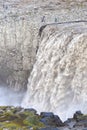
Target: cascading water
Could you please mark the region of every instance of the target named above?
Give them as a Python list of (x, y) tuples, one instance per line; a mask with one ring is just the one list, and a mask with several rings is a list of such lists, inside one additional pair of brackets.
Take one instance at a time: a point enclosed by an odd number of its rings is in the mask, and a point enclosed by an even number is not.
[(27, 93), (22, 103), (22, 106), (27, 107), (34, 108), (40, 112), (43, 111), (51, 111), (57, 114), (64, 120), (68, 117), (72, 116), (73, 113), (77, 110), (82, 110), (82, 112), (86, 112), (87, 113), (87, 66), (87, 25), (83, 23), (82, 24), (78, 24), (74, 25), (73, 24), (67, 25), (61, 25), (58, 27), (49, 26), (45, 28), (42, 34), (41, 40), (36, 58), (36, 62), (34, 66), (30, 78), (29, 76), (28, 84), (28, 88)]

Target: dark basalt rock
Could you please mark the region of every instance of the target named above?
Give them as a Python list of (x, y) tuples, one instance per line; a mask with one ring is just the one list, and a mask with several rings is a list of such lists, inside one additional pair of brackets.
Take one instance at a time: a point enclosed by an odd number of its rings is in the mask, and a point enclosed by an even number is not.
[(43, 112), (40, 114), (41, 120), (39, 120), (47, 126), (56, 126), (56, 127), (60, 126), (64, 126), (64, 124), (58, 116), (53, 114), (54, 113), (47, 112), (49, 113), (45, 112)]
[(81, 126), (87, 127), (87, 120), (82, 120), (84, 121), (80, 121), (75, 124), (74, 127)]
[(87, 127), (87, 115), (84, 115), (80, 112), (82, 111), (78, 111), (74, 114), (73, 118), (76, 122), (74, 126), (72, 126), (76, 128), (77, 127)]
[(36, 110), (31, 108), (32, 109), (28, 108), (30, 109), (26, 109), (19, 107), (3, 106), (1, 107), (0, 108), (0, 130), (4, 130), (4, 127), (7, 130), (14, 130), (18, 129), (23, 130), (71, 130), (69, 129), (74, 130), (87, 130), (87, 115), (83, 115), (80, 111), (78, 111), (74, 114), (73, 118), (69, 118), (68, 120), (63, 123), (60, 118), (56, 115), (55, 115), (51, 112), (42, 112), (40, 113), (42, 114), (38, 115)]
[(76, 111), (76, 112), (73, 117), (77, 122), (79, 119), (83, 114), (82, 115), (81, 111)]
[(54, 114), (51, 112), (41, 112), (40, 115), (42, 118), (47, 117), (54, 117)]
[(69, 128), (73, 128), (74, 125), (75, 127), (76, 121), (72, 118), (67, 119), (64, 123), (66, 127), (67, 125)]
[(59, 130), (59, 128), (49, 127), (44, 128), (38, 129), (41, 130)]

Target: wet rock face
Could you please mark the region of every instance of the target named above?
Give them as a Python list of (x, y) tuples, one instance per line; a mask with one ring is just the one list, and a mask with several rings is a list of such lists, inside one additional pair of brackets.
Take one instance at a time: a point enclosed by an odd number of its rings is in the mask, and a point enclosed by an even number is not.
[(36, 34), (35, 30), (36, 29), (31, 26), (27, 23), (26, 19), (25, 21), (21, 20), (17, 21), (12, 18), (9, 22), (4, 20), (1, 22), (0, 27), (1, 32), (0, 35), (0, 85), (3, 86), (9, 86), (15, 90), (20, 90), (26, 88), (27, 84), (27, 80), (30, 73), (32, 69), (32, 65), (33, 66), (36, 54), (36, 50), (37, 38), (36, 40), (34, 39)]

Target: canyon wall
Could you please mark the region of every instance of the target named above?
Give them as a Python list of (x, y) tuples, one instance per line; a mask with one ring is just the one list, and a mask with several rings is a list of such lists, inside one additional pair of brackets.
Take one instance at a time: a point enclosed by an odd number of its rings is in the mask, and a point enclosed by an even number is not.
[(25, 20), (18, 20), (18, 21), (12, 18), (10, 21), (5, 20), (1, 21), (0, 26), (0, 85), (4, 86), (8, 86), (12, 88), (14, 88), (14, 90), (18, 90), (26, 88), (27, 84), (27, 79), (32, 69), (32, 67), (34, 63), (35, 57), (36, 56), (37, 40), (39, 38), (36, 38), (38, 33), (37, 32), (36, 34), (37, 30), (34, 26), (30, 25), (30, 23)]
[(72, 0), (68, 1), (64, 0), (54, 0), (56, 1), (48, 0), (49, 1), (43, 0), (39, 1), (35, 0), (34, 1), (26, 0), (23, 1), (19, 0), (6, 0), (4, 1), (0, 0), (0, 85), (3, 86), (7, 86), (16, 90), (26, 89), (27, 85), (27, 80), (29, 76), (35, 62), (36, 53), (38, 48), (38, 35), (40, 27), (46, 24), (53, 23), (69, 21), (83, 20), (87, 20), (87, 2), (82, 0), (77, 0), (73, 2)]

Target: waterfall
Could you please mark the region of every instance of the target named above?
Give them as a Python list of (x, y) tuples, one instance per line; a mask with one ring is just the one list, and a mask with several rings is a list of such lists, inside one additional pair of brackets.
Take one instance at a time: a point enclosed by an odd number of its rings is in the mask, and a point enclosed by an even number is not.
[(42, 34), (41, 41), (39, 45), (39, 48), (36, 57), (36, 62), (31, 73), (31, 75), (28, 80), (28, 83), (27, 88), (28, 86), (27, 92), (22, 103), (22, 106), (25, 107), (35, 108), (38, 112), (45, 111), (53, 112), (61, 117), (62, 121), (69, 117), (73, 115), (73, 113), (77, 110), (82, 110), (82, 112), (87, 113), (87, 25), (85, 24), (77, 24), (75, 25), (71, 24), (69, 25), (61, 25), (58, 27), (49, 26), (45, 28)]

